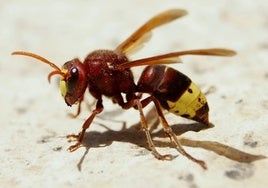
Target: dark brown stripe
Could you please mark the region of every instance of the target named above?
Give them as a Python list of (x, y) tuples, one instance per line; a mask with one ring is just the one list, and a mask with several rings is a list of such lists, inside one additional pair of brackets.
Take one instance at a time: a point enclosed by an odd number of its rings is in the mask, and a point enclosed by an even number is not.
[(160, 102), (163, 107), (169, 110), (169, 108), (167, 104), (167, 101), (171, 101), (174, 102), (178, 101), (185, 91), (187, 91), (191, 83), (191, 81), (187, 76), (176, 70), (168, 67), (165, 72), (161, 81), (158, 86), (157, 90), (154, 93), (154, 94)]

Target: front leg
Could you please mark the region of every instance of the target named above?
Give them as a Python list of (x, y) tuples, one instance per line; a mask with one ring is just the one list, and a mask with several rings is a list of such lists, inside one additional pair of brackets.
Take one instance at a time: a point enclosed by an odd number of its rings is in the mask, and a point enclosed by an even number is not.
[(67, 135), (67, 137), (68, 139), (73, 138), (77, 139), (77, 143), (71, 146), (70, 146), (68, 150), (72, 152), (76, 150), (80, 147), (84, 137), (84, 135), (87, 129), (88, 129), (96, 115), (102, 112), (103, 110), (102, 98), (101, 100), (100, 98), (97, 102), (95, 110), (94, 109), (92, 113), (89, 117), (84, 123), (82, 127), (82, 131), (77, 135), (71, 134), (72, 135)]
[(83, 98), (84, 98), (83, 96), (80, 100), (79, 98), (78, 105), (78, 106), (76, 114), (71, 114), (70, 112), (69, 116), (73, 118), (74, 118), (78, 117), (81, 111), (81, 103), (83, 102)]

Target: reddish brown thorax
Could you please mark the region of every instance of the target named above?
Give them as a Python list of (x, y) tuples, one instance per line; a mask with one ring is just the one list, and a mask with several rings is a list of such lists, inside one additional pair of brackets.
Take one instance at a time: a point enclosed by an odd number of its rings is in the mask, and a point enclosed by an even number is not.
[(126, 56), (122, 54), (116, 54), (115, 52), (108, 50), (98, 50), (89, 54), (86, 58), (84, 62), (87, 71), (87, 75), (90, 93), (95, 97), (99, 99), (99, 95), (105, 95), (111, 97), (118, 95), (120, 93), (131, 93), (136, 91), (136, 87), (134, 82), (133, 75), (130, 69), (119, 70), (115, 70), (113, 67), (120, 64), (127, 62), (128, 60)]

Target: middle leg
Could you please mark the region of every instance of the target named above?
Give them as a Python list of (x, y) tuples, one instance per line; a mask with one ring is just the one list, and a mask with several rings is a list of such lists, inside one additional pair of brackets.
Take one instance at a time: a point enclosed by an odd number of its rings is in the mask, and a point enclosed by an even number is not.
[(133, 107), (139, 111), (141, 123), (141, 127), (144, 132), (146, 136), (149, 148), (154, 156), (158, 159), (163, 160), (171, 160), (175, 157), (169, 154), (163, 155), (162, 155), (157, 151), (152, 139), (145, 116), (143, 112), (143, 107), (147, 105), (142, 104), (142, 103), (140, 100), (141, 96), (139, 95), (137, 96), (133, 94), (132, 95), (128, 95), (127, 100), (127, 102), (124, 102), (122, 96), (120, 95), (113, 98), (113, 101), (117, 103), (124, 109), (128, 109), (132, 107)]

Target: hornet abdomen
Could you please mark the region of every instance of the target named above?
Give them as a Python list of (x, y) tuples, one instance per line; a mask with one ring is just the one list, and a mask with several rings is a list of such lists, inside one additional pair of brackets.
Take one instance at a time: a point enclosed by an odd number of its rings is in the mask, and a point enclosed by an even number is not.
[(187, 76), (176, 70), (167, 66), (159, 65), (155, 65), (153, 66), (147, 66), (144, 70), (138, 82), (138, 91), (148, 93), (155, 97), (160, 103), (163, 108), (171, 112), (176, 115), (180, 116), (200, 122), (209, 125), (208, 114), (209, 109), (206, 98), (197, 85), (192, 82)]

